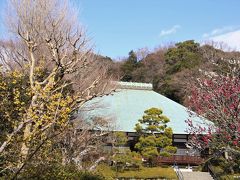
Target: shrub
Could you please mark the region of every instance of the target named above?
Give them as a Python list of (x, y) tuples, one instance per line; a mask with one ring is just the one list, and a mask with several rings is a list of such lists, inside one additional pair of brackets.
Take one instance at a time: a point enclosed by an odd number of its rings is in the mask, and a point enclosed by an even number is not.
[[(113, 162), (114, 160), (115, 162), (114, 166), (117, 171), (122, 171), (126, 170), (129, 167), (136, 167), (138, 169), (141, 167), (142, 163), (142, 159), (141, 155), (135, 152), (131, 152), (128, 148), (128, 150), (124, 150), (126, 151), (122, 153), (118, 153), (112, 158)], [(128, 164), (128, 167), (127, 166)]]
[(78, 179), (81, 180), (103, 180), (104, 178), (100, 175), (96, 173), (84, 171), (78, 171), (74, 165), (64, 166), (60, 164), (56, 164), (52, 163), (53, 164), (40, 164), (42, 165), (28, 167), (24, 172), (19, 175), (18, 179), (26, 179), (49, 180), (54, 179), (63, 180), (61, 179), (67, 180), (65, 179), (72, 180)]

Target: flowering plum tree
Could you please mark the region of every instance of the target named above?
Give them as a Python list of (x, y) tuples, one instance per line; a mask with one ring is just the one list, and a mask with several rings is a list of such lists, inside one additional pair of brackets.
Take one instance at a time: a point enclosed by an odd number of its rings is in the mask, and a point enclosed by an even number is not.
[[(202, 150), (208, 148), (214, 153), (212, 154), (221, 153), (219, 154), (225, 153), (225, 158), (231, 160), (232, 157), (240, 153), (240, 78), (239, 74), (240, 66), (240, 61), (234, 60), (236, 61), (225, 61), (228, 65), (227, 73), (205, 73), (203, 78), (198, 79), (197, 83), (192, 89), (192, 93), (189, 101), (191, 109), (195, 111), (199, 115), (206, 118), (214, 123), (214, 125), (194, 125), (191, 119), (187, 120), (189, 127), (188, 131), (193, 137), (189, 140), (188, 145)], [(203, 134), (200, 136), (197, 134)]]

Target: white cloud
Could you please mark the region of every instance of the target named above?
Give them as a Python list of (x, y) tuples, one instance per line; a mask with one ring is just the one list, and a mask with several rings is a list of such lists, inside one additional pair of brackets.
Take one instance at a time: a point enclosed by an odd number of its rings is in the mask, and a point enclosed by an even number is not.
[(226, 44), (228, 47), (227, 46), (225, 50), (235, 50), (240, 51), (240, 29), (233, 31), (219, 35), (210, 37), (209, 36), (208, 40), (216, 42), (218, 42)]
[(204, 38), (206, 38), (218, 35), (225, 33), (230, 32), (236, 29), (238, 27), (230, 26), (225, 26), (225, 27), (213, 29), (212, 31), (208, 33), (205, 33), (201, 36)]
[(159, 37), (168, 36), (168, 35), (176, 33), (179, 28), (181, 28), (181, 26), (179, 25), (175, 25), (169, 29), (165, 30), (161, 30), (161, 31), (159, 35)]

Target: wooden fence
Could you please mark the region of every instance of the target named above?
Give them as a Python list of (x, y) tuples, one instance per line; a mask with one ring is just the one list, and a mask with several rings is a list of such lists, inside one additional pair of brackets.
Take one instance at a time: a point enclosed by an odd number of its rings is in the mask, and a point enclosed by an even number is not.
[(158, 164), (183, 164), (198, 165), (202, 163), (203, 163), (204, 159), (199, 156), (195, 156), (181, 155), (172, 155), (174, 156), (166, 157), (159, 157), (156, 159)]

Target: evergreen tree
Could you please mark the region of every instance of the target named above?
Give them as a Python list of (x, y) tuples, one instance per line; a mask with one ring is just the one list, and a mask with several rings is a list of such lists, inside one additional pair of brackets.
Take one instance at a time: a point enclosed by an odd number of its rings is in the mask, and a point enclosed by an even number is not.
[(182, 69), (187, 68), (185, 69), (190, 69), (200, 64), (202, 60), (202, 59), (200, 51), (200, 47), (199, 43), (195, 43), (194, 40), (187, 40), (189, 41), (180, 42), (175, 44), (176, 47), (170, 48), (165, 55), (165, 59), (167, 64), (169, 65), (167, 74), (172, 74), (182, 70)]
[(139, 141), (135, 146), (135, 148), (139, 150), (143, 157), (148, 158), (148, 160), (152, 163), (154, 158), (155, 158), (160, 155), (161, 156), (170, 156), (170, 155), (175, 153), (176, 152), (176, 148), (172, 146), (172, 135), (173, 133), (171, 128), (166, 126), (168, 125), (167, 124), (170, 120), (166, 116), (161, 113), (163, 113), (161, 109), (155, 108), (151, 108), (149, 109), (144, 111), (145, 114), (143, 116), (136, 125), (135, 129), (136, 131), (140, 136)]
[(134, 51), (133, 50), (129, 52), (129, 56), (128, 58), (121, 67), (121, 69), (124, 75), (121, 80), (124, 81), (131, 81), (133, 78), (132, 73), (137, 67), (137, 57)]

